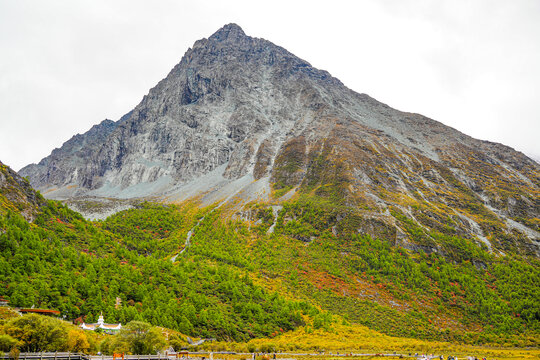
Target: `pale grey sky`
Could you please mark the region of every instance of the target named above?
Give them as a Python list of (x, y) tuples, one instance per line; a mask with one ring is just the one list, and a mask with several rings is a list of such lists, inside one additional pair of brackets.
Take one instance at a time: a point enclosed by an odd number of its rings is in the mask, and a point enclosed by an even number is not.
[(420, 113), (442, 122), (476, 138), (503, 143), (540, 159), (540, 1), (536, 0), (430, 0), (282, 1), (228, 1), (48, 0), (0, 0), (0, 160), (17, 170), (29, 163), (37, 162), (76, 133), (82, 133), (106, 118), (116, 120), (135, 106), (153, 85), (162, 79), (196, 40), (210, 35), (226, 23), (234, 22), (240, 25), (248, 35), (267, 39), (283, 47), (317, 67), (328, 71), (355, 91), (366, 93), (397, 109)]

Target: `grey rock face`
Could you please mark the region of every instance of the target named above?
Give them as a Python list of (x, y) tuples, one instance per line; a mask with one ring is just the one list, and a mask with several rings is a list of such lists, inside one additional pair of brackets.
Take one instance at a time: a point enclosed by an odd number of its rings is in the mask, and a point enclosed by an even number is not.
[[(165, 177), (170, 178), (172, 183), (188, 182), (227, 163), (224, 178), (233, 179), (252, 173), (260, 145), (265, 144), (264, 160), (268, 167), (284, 139), (302, 119), (313, 116), (322, 106), (323, 101), (320, 89), (333, 86), (343, 88), (342, 84), (327, 73), (313, 68), (307, 63), (268, 41), (246, 36), (240, 27), (229, 23), (209, 38), (197, 41), (168, 76), (157, 84), (134, 110), (118, 123), (104, 122), (82, 135), (77, 135), (38, 164), (25, 167), (21, 173), (29, 177), (33, 185), (42, 190), (76, 184), (80, 192), (101, 188), (106, 184), (119, 190), (141, 183), (150, 183)], [(313, 99), (321, 103), (313, 105)]]
[(84, 169), (86, 168), (88, 159), (92, 158), (96, 149), (100, 147), (106, 140), (113, 130), (116, 129), (118, 123), (107, 119), (92, 127), (89, 131), (84, 134), (78, 134), (74, 136), (69, 140), (60, 148), (55, 149), (49, 156), (43, 159), (37, 164), (32, 164), (27, 166), (20, 170), (21, 175), (28, 177), (34, 187), (43, 189), (43, 185), (50, 186), (62, 186), (68, 184), (86, 183), (85, 173)]

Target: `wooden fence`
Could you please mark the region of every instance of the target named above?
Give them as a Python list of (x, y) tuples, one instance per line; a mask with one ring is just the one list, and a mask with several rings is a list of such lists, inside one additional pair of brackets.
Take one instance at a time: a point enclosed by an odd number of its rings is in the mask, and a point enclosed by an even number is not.
[[(89, 355), (80, 353), (60, 352), (41, 352), (37, 353), (20, 353), (18, 357), (19, 360), (117, 360), (119, 359), (118, 355), (115, 357), (111, 355)], [(159, 354), (157, 355), (124, 355), (123, 360), (175, 360), (182, 357), (175, 354)], [(207, 356), (206, 354), (201, 354), (189, 353), (189, 359), (195, 360)], [(10, 354), (5, 353), (0, 359), (11, 359)]]

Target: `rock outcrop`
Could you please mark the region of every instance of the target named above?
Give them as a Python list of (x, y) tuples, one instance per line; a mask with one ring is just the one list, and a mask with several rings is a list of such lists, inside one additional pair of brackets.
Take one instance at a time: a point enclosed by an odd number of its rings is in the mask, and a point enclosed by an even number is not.
[(0, 215), (4, 214), (8, 211), (21, 214), (27, 221), (33, 221), (40, 208), (45, 205), (46, 202), (44, 198), (32, 188), (28, 180), (23, 178), (8, 166), (0, 162)]

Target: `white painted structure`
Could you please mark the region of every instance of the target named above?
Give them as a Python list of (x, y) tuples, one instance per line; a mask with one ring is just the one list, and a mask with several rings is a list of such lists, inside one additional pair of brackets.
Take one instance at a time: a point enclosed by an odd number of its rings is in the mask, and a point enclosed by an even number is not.
[(120, 330), (122, 327), (121, 323), (117, 324), (106, 324), (103, 317), (102, 313), (101, 313), (98, 319), (97, 323), (89, 324), (84, 323), (80, 325), (81, 328), (85, 330), (89, 330), (94, 331), (98, 329), (103, 329), (105, 332), (110, 333), (114, 333)]

